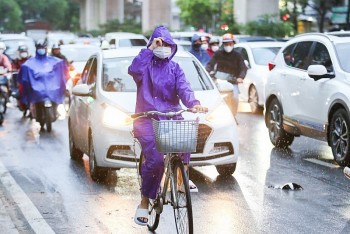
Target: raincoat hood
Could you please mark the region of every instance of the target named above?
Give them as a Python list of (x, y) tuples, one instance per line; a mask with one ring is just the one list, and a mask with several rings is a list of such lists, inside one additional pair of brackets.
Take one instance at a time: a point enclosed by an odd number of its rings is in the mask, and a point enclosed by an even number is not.
[(171, 50), (172, 52), (171, 57), (170, 55), (168, 59), (170, 60), (173, 58), (177, 51), (177, 46), (175, 42), (173, 40), (168, 29), (164, 26), (161, 25), (156, 28), (155, 29), (152, 34), (149, 40), (147, 47), (149, 47), (152, 43), (154, 38), (162, 37), (167, 44), (171, 45)]
[(196, 34), (194, 34), (191, 39), (192, 45), (196, 42), (194, 41), (200, 40), (200, 36)]

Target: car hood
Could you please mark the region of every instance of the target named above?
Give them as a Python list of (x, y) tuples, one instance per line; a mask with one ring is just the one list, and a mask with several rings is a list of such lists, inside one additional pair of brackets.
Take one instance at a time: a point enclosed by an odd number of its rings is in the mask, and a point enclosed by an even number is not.
[[(111, 105), (126, 113), (131, 114), (135, 113), (136, 97), (136, 92), (103, 92), (102, 96), (104, 97), (105, 101), (106, 102)], [(202, 106), (208, 107), (209, 111), (210, 111), (216, 108), (223, 100), (218, 91), (218, 90), (214, 89), (213, 90), (199, 91), (195, 91), (195, 97), (200, 101)]]

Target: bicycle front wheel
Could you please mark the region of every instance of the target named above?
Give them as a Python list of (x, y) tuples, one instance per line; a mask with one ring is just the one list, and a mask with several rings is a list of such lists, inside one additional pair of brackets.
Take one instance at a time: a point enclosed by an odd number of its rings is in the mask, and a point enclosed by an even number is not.
[(177, 233), (182, 234), (193, 234), (193, 220), (192, 207), (189, 187), (187, 174), (186, 174), (183, 163), (180, 159), (177, 159), (172, 162), (171, 187), (171, 196), (172, 204), (174, 211), (175, 225), (176, 223)]
[(160, 198), (159, 200), (159, 195), (157, 195), (157, 199), (153, 201), (150, 201), (149, 206), (149, 210), (148, 225), (147, 225), (149, 230), (151, 231), (155, 231), (157, 228), (159, 223), (160, 215), (157, 211), (157, 208), (159, 204)]

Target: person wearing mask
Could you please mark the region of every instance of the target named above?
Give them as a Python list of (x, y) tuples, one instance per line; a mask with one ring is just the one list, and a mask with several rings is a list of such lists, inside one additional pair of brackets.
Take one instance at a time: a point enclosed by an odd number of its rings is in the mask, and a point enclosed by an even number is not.
[(202, 41), (200, 36), (196, 34), (195, 33), (192, 37), (191, 41), (192, 43), (191, 48), (189, 52), (193, 54), (201, 63), (204, 66), (206, 66), (210, 59), (210, 57), (207, 52), (207, 51), (202, 48)]
[(30, 107), (26, 105), (20, 101), (22, 96), (23, 96), (23, 88), (21, 84), (19, 84), (17, 79), (18, 73), (23, 63), (24, 64), (30, 57), (28, 47), (25, 45), (20, 45), (17, 50), (18, 54), (18, 56), (15, 60), (14, 58), (12, 66), (14, 72), (12, 76), (11, 87), (12, 92), (12, 96), (16, 97), (18, 101), (18, 108), (22, 111), (23, 111), (25, 117), (26, 112), (29, 108)]
[(63, 102), (65, 90), (66, 90), (66, 80), (65, 75), (67, 72), (67, 66), (63, 60), (49, 55), (47, 55), (47, 41), (39, 39), (35, 44), (36, 50), (35, 56), (31, 57), (22, 65), (18, 75), (18, 81), (23, 87), (23, 95), (21, 98), (21, 102), (27, 105), (31, 105), (31, 108), (33, 116), (41, 125), (41, 130), (43, 130), (44, 124), (42, 118), (42, 110), (41, 106), (44, 101), (49, 100), (53, 103), (55, 114), (57, 117), (57, 106)]
[[(177, 51), (177, 45), (173, 40), (167, 28), (163, 26), (157, 26), (151, 36), (147, 48), (142, 49), (139, 54), (135, 57), (128, 69), (128, 73), (132, 76), (137, 86), (137, 96), (135, 113), (139, 113), (152, 110), (164, 112), (167, 111), (176, 111), (181, 109), (180, 100), (188, 108), (192, 108), (199, 112), (207, 112), (208, 109), (200, 105), (200, 101), (195, 98), (194, 93), (179, 64), (173, 61), (172, 59)], [(153, 132), (152, 122), (152, 118), (140, 118), (134, 122), (133, 128), (135, 137), (137, 138), (141, 145), (144, 158), (141, 168), (141, 201), (137, 208), (134, 218), (135, 223), (142, 225), (147, 225), (148, 219), (148, 211), (149, 199), (155, 199), (164, 171), (164, 154), (157, 151), (156, 147), (155, 136)], [(181, 155), (187, 169), (190, 158), (190, 153), (185, 153)], [(196, 189), (196, 186), (190, 182), (190, 189)], [(162, 116), (158, 116), (159, 119), (165, 119)], [(181, 115), (177, 118), (183, 119)]]
[(219, 50), (219, 38), (216, 37), (212, 37), (209, 42), (209, 46), (207, 50), (208, 55), (211, 57), (213, 57), (214, 53)]
[(0, 41), (0, 66), (4, 67), (6, 70), (7, 68), (7, 72), (11, 72), (12, 71), (12, 67), (9, 57), (5, 55), (6, 47), (5, 43)]
[(247, 72), (247, 67), (244, 62), (242, 55), (234, 50), (234, 36), (229, 33), (222, 35), (223, 50), (218, 50), (213, 56), (206, 66), (206, 70), (208, 71), (212, 78), (217, 79), (221, 79), (226, 80), (233, 85), (233, 106), (231, 106), (231, 110), (234, 117), (236, 116), (238, 108), (239, 98), (239, 91), (238, 84), (243, 82)]

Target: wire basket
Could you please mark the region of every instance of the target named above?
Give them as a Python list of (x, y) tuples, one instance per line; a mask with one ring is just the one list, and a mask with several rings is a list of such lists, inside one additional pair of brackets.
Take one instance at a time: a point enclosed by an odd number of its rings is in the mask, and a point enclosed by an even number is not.
[(195, 152), (197, 143), (199, 119), (193, 120), (160, 120), (160, 121), (153, 119), (153, 127), (156, 140), (156, 146), (158, 151), (164, 153), (176, 153)]

